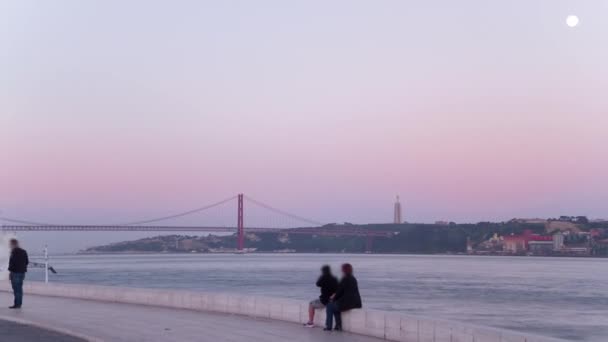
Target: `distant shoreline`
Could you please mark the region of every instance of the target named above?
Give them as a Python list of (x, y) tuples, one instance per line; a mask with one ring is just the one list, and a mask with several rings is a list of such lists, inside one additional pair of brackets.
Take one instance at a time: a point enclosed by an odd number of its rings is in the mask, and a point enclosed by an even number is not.
[(511, 254), (478, 254), (456, 253), (366, 253), (344, 252), (272, 252), (268, 251), (240, 253), (235, 252), (154, 252), (132, 251), (110, 252), (84, 252), (81, 251), (74, 253), (59, 254), (68, 256), (79, 255), (236, 255), (240, 254), (275, 255), (306, 255), (319, 254), (338, 255), (342, 254), (347, 255), (373, 255), (377, 256), (386, 255), (434, 256), (456, 256), (479, 257), (520, 257), (543, 258), (574, 258), (578, 259), (583, 258), (604, 259), (608, 258), (607, 256), (566, 255), (533, 255)]

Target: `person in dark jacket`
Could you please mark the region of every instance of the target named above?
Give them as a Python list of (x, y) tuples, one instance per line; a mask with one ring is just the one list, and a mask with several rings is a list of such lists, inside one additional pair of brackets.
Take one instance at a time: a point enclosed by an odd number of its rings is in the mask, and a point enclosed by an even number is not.
[(329, 302), (332, 295), (336, 292), (338, 285), (338, 281), (336, 277), (332, 275), (331, 271), (330, 266), (326, 265), (321, 268), (321, 274), (316, 283), (316, 286), (320, 288), (321, 293), (318, 299), (311, 301), (309, 305), (309, 321), (304, 325), (307, 327), (314, 327), (314, 321), (315, 309), (320, 309), (324, 308)]
[(14, 305), (9, 308), (12, 309), (18, 309), (22, 307), (23, 291), (23, 284), (29, 261), (28, 255), (26, 251), (19, 247), (19, 242), (15, 238), (10, 240), (11, 255), (9, 261), (9, 265), (10, 279), (14, 294)]
[[(341, 313), (353, 309), (357, 309), (362, 307), (362, 303), (358, 287), (357, 279), (353, 276), (353, 268), (349, 263), (342, 265), (343, 276), (338, 286), (336, 293), (331, 297), (331, 301), (326, 307), (326, 326), (324, 330), (329, 331), (333, 329), (337, 331), (342, 331), (342, 326)], [(336, 323), (335, 327), (333, 327), (333, 318), (335, 318)]]

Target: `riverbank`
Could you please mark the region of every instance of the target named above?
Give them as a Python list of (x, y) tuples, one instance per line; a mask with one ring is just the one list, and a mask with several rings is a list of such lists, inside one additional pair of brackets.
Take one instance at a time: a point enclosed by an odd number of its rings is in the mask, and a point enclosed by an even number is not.
[[(319, 329), (306, 329), (299, 325), (275, 320), (223, 313), (191, 310), (180, 308), (123, 303), (115, 301), (106, 301), (100, 298), (94, 300), (62, 297), (33, 295), (31, 290), (26, 296), (26, 304), (20, 312), (0, 308), (0, 315), (6, 318), (19, 317), (26, 319), (31, 323), (68, 330), (86, 337), (80, 341), (39, 339), (35, 342), (132, 342), (136, 341), (157, 342), (177, 341), (182, 342), (249, 342), (253, 341), (276, 342), (290, 341), (299, 342), (382, 342), (379, 339), (351, 334), (337, 335), (328, 334)], [(30, 325), (26, 325), (24, 337), (38, 330)], [(31, 342), (26, 339), (16, 338), (11, 341)], [(0, 334), (0, 341), (5, 341), (4, 336)]]
[[(50, 322), (102, 340), (115, 341), (131, 341), (135, 340), (158, 341), (174, 340), (187, 341), (220, 341), (226, 339), (237, 341), (255, 340), (272, 341), (310, 341), (301, 337), (310, 334), (319, 334), (317, 341), (337, 341), (370, 342), (381, 340), (404, 342), (432, 341), (437, 342), (469, 341), (484, 342), (557, 342), (561, 340), (503, 330), (368, 309), (353, 310), (343, 315), (344, 332), (356, 334), (351, 336), (339, 334), (337, 338), (318, 329), (310, 330), (301, 326), (307, 319), (308, 303), (304, 301), (226, 293), (143, 289), (87, 285), (45, 284), (31, 281), (25, 287), (26, 299), (23, 311), (13, 313), (25, 316), (34, 321)], [(316, 324), (321, 326), (325, 316), (321, 309), (315, 317)], [(8, 284), (1, 284), (0, 291), (9, 292)], [(189, 322), (195, 322), (194, 331), (188, 328)], [(237, 330), (217, 329), (232, 326)], [(242, 338), (231, 338), (236, 335)]]

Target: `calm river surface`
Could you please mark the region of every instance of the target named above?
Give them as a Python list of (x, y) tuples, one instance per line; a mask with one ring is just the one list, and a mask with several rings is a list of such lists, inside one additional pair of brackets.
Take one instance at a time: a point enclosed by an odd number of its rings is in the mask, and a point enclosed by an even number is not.
[[(366, 307), (530, 332), (577, 341), (608, 342), (608, 259), (513, 257), (382, 255), (290, 254), (250, 254), (246, 255), (218, 254), (156, 254), (152, 255), (78, 255), (53, 257), (51, 263), (60, 273), (51, 277), (51, 282), (82, 283), (143, 287), (189, 289), (246, 293), (308, 300), (317, 297), (318, 291), (314, 285), (320, 265), (327, 263), (337, 269), (342, 262), (350, 262), (354, 266)], [(42, 270), (32, 270), (28, 275), (29, 279), (42, 280)]]

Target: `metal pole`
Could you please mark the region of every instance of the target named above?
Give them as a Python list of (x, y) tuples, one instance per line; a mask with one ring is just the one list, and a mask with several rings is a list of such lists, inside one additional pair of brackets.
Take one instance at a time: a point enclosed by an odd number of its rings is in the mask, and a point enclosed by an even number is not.
[(49, 281), (49, 273), (48, 275), (49, 269), (48, 271), (49, 266), (48, 259), (48, 247), (46, 244), (44, 249), (45, 265), (45, 283), (48, 283)]

